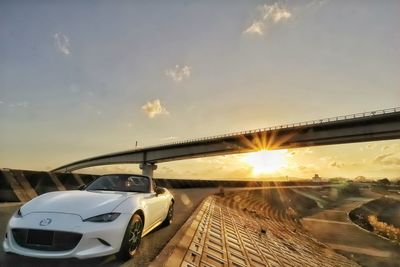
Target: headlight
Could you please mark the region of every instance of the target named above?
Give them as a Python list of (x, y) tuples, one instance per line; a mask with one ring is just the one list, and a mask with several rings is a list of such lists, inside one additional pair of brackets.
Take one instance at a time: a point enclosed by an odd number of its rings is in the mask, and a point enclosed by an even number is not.
[(22, 217), (21, 209), (20, 208), (15, 212), (14, 216), (18, 218)]
[(121, 213), (106, 213), (108, 214), (104, 214), (88, 218), (83, 220), (83, 221), (96, 222), (110, 222), (115, 220), (120, 214)]

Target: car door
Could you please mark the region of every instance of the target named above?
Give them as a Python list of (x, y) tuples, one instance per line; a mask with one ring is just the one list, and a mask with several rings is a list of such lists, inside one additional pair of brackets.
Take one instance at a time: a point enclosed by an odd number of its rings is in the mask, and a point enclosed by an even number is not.
[(160, 219), (159, 205), (159, 201), (157, 196), (155, 192), (150, 192), (152, 193), (147, 193), (145, 197), (144, 198), (144, 209), (146, 210), (145, 227), (146, 229), (150, 227), (153, 227), (155, 223), (157, 223)]
[(170, 202), (168, 196), (168, 195), (163, 192), (157, 195), (157, 203), (159, 212), (160, 220), (166, 219), (165, 218), (168, 212)]
[(147, 218), (145, 221), (145, 227), (151, 227), (155, 224), (161, 221), (165, 217), (167, 208), (166, 207), (166, 202), (167, 202), (165, 194), (156, 194), (156, 192), (155, 191), (157, 187), (153, 181), (152, 188), (152, 192), (147, 194), (145, 198), (145, 208), (147, 211)]
[(157, 214), (158, 220), (163, 220), (165, 217), (167, 213), (168, 209), (168, 203), (166, 194), (163, 194), (157, 191), (158, 189), (156, 188), (158, 188), (153, 179), (152, 184), (152, 186), (154, 191), (156, 194), (155, 199), (156, 197), (155, 206), (156, 204)]

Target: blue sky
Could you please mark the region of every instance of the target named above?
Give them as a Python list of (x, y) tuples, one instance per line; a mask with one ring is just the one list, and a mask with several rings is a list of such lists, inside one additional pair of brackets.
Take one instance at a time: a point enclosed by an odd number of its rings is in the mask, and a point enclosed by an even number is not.
[[(262, 127), (384, 108), (399, 106), (400, 33), (396, 26), (400, 24), (399, 1), (309, 1), (127, 1), (0, 1), (0, 167), (45, 169), (89, 156), (132, 148), (136, 140), (143, 146), (253, 128)], [(353, 154), (356, 159), (364, 156)]]

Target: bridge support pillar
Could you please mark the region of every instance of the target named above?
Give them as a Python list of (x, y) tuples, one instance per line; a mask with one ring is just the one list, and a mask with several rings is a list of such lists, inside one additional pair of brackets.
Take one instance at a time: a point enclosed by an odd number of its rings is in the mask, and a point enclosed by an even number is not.
[(142, 171), (142, 174), (151, 178), (153, 178), (153, 174), (154, 170), (158, 169), (157, 168), (157, 167), (158, 166), (153, 163), (141, 163), (143, 164), (139, 164), (141, 165), (139, 166)]

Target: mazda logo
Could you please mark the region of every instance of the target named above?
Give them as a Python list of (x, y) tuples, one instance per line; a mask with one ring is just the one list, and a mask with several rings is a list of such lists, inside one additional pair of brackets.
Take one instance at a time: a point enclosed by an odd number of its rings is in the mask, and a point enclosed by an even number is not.
[(52, 219), (48, 218), (44, 218), (46, 219), (42, 219), (39, 223), (40, 226), (45, 226), (49, 225), (52, 221)]

